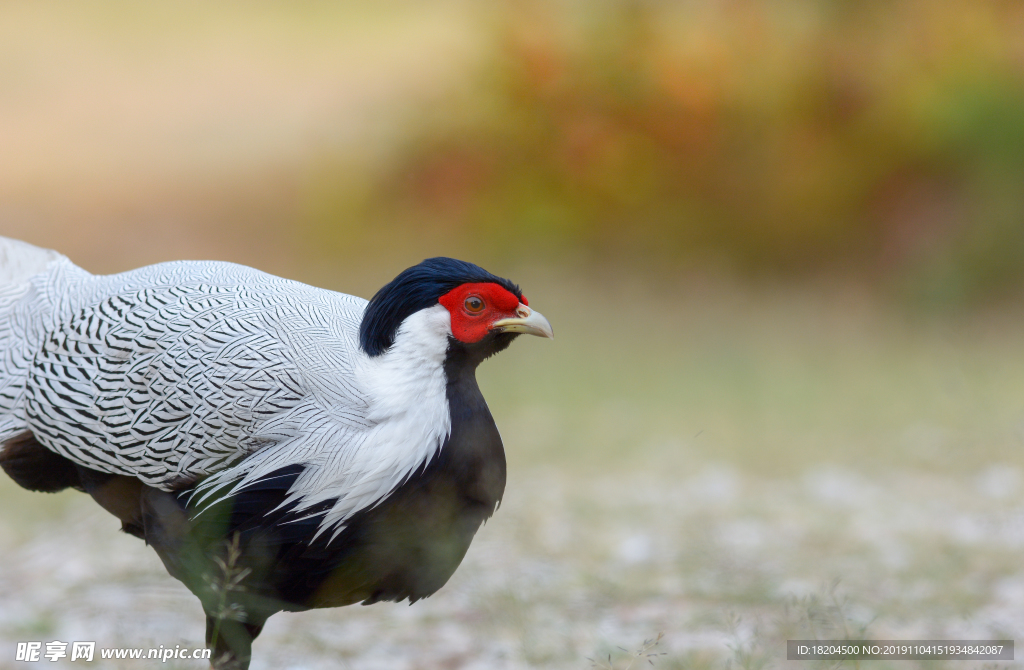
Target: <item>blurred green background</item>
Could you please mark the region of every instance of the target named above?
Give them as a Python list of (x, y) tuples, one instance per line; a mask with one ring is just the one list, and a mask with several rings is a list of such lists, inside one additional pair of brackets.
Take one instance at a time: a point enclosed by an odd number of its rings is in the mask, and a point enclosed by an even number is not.
[[(1002, 0), (792, 0), (376, 3), (137, 3), (104, 1), (0, 3), (0, 233), (59, 250), (90, 271), (102, 274), (180, 258), (221, 258), (366, 298), (406, 266), (438, 254), (467, 258), (515, 281), (555, 326), (555, 342), (521, 342), (480, 369), (480, 381), (506, 442), (510, 467), (509, 494), (446, 591), (406, 612), (384, 606), (280, 617), (260, 640), (269, 667), (334, 667), (339, 657), (357, 667), (587, 667), (587, 658), (666, 632), (664, 667), (779, 666), (786, 636), (993, 637), (1023, 630), (1024, 449), (1024, 4)], [(33, 496), (2, 480), (0, 493), (0, 632), (2, 643), (100, 626), (110, 646), (199, 640), (190, 620), (153, 619), (190, 601), (167, 576), (148, 553), (77, 496)], [(57, 599), (42, 572), (56, 535), (77, 533), (82, 555)]]
[(508, 3), (480, 26), (488, 42), (464, 87), (426, 106), (395, 153), (362, 185), (332, 173), (307, 195), (316, 234), (341, 249), (367, 225), (392, 235), (391, 225), (462, 241), (474, 253), (514, 259), (525, 247), (554, 263), (567, 254), (593, 264), (636, 270), (722, 267), (743, 277), (849, 273), (927, 305), (956, 306), (1020, 294), (1024, 254), (1024, 15), (1014, 2), (815, 2), (686, 2)]

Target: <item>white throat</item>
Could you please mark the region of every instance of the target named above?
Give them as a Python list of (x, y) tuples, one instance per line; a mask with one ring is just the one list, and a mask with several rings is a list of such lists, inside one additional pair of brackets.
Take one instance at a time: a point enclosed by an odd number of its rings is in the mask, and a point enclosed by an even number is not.
[(445, 388), (446, 382), (443, 369), (451, 330), (450, 313), (440, 304), (414, 313), (405, 319), (397, 331), (393, 345), (382, 355), (364, 360), (357, 373), (369, 400), (368, 418), (375, 422), (387, 422), (410, 415), (423, 418), (423, 404), (438, 404), (431, 408), (431, 417), (443, 410), (446, 434), (449, 422)]

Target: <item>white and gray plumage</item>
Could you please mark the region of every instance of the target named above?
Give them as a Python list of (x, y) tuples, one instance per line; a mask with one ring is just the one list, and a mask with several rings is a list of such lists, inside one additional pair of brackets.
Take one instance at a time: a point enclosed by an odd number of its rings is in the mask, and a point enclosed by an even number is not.
[(517, 287), (469, 263), (433, 258), (402, 273), (369, 303), (363, 299), (315, 288), (230, 263), (177, 261), (110, 276), (93, 276), (56, 253), (0, 237), (0, 445), (0, 464), (21, 485), (38, 490), (83, 489), (122, 519), (125, 529), (152, 543), (172, 574), (181, 579), (208, 605), (202, 570), (224, 540), (241, 541), (251, 574), (245, 634), (232, 643), (222, 621), (214, 621), (211, 645), (244, 664), (249, 642), (272, 611), (427, 596), (448, 579), (480, 523), (493, 512), (504, 487), (504, 458), (499, 438), (472, 374), (480, 360), (506, 347), (517, 333), (552, 335), (546, 320), (528, 307)]

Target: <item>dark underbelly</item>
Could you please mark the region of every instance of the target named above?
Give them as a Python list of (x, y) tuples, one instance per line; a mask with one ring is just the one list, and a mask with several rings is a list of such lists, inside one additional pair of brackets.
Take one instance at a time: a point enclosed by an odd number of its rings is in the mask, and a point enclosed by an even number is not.
[[(219, 578), (229, 582), (232, 575), (223, 575), (226, 562), (232, 574), (247, 573), (227, 598), (260, 619), (280, 610), (292, 611), (391, 600), (419, 600), (442, 588), (460, 564), (478, 528), (494, 511), (495, 503), (474, 499), (471, 488), (446, 471), (427, 471), (406, 482), (378, 505), (353, 515), (335, 537), (329, 529), (312, 540), (319, 527), (319, 517), (291, 523), (287, 515), (265, 514), (279, 503), (282, 490), (249, 492), (199, 514), (182, 506), (175, 495), (147, 488), (142, 499), (144, 536), (160, 556), (169, 572), (187, 585), (203, 602), (208, 612), (219, 607), (225, 595), (214, 586)], [(287, 477), (268, 478), (287, 490)], [(237, 542), (237, 558), (230, 560), (231, 542)]]
[(356, 514), (337, 537), (323, 544), (296, 545), (279, 558), (281, 578), (276, 580), (279, 598), (292, 604), (311, 608), (340, 606), (359, 602), (370, 603), (382, 600), (415, 600), (429, 596), (445, 584), (460, 564), (476, 532), (494, 508), (465, 497), (459, 486), (443, 477), (408, 482), (376, 507)]

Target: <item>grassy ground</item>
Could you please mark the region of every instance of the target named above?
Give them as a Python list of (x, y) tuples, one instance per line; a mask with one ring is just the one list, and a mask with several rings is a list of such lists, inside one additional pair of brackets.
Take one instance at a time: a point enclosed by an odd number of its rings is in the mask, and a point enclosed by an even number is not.
[[(255, 668), (587, 668), (595, 657), (625, 669), (628, 651), (663, 632), (656, 668), (783, 667), (786, 638), (869, 636), (876, 638), (1012, 638), (1024, 625), (1024, 478), (1024, 360), (1017, 351), (1022, 322), (995, 314), (942, 322), (907, 319), (887, 311), (853, 289), (653, 287), (608, 278), (575, 281), (528, 270), (515, 275), (557, 330), (554, 342), (524, 340), (480, 370), (481, 383), (506, 442), (511, 473), (505, 503), (477, 538), (460, 570), (440, 593), (414, 606), (386, 604), (275, 616), (257, 643)], [(203, 638), (199, 605), (141, 542), (116, 532), (117, 523), (81, 495), (31, 495), (2, 480), (0, 492), (0, 650), (0, 667), (12, 667), (15, 641), (96, 640), (100, 646), (195, 646)], [(956, 662), (948, 667), (983, 667), (981, 663)]]

